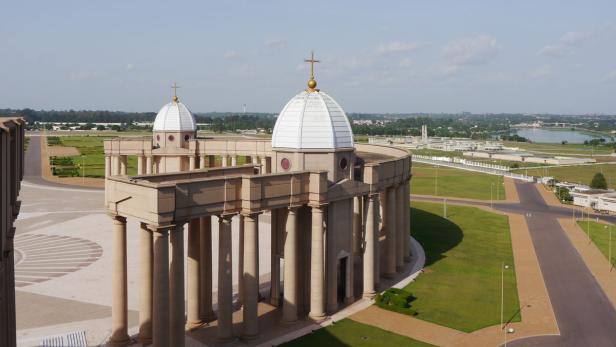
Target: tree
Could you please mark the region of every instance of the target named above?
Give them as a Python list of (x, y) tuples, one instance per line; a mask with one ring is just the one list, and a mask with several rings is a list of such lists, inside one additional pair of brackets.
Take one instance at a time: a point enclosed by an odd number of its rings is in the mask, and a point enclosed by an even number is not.
[(607, 183), (605, 178), (603, 174), (599, 172), (594, 175), (590, 185), (592, 189), (607, 189)]
[(103, 125), (98, 125), (96, 128), (96, 130), (101, 131), (105, 130), (107, 128)]
[(559, 199), (562, 201), (566, 201), (570, 202), (573, 201), (573, 197), (570, 194), (569, 190), (566, 188), (559, 188), (557, 192), (558, 194)]

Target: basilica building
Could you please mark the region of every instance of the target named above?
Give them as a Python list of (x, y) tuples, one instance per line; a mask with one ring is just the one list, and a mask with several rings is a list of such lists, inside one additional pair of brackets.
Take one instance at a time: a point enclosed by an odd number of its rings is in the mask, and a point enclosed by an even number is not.
[[(106, 160), (105, 206), (113, 222), (113, 295), (111, 344), (129, 344), (127, 297), (127, 252), (139, 252), (139, 341), (156, 346), (185, 346), (185, 331), (202, 328), (208, 323), (215, 328), (218, 342), (226, 342), (238, 337), (245, 340), (257, 339), (262, 331), (260, 305), (268, 305), (279, 312), (281, 325), (308, 319), (320, 321), (357, 300), (370, 300), (378, 290), (381, 277), (394, 277), (411, 258), (409, 199), (411, 159), (408, 152), (391, 147), (354, 143), (352, 130), (344, 110), (331, 96), (317, 88), (312, 67), (316, 60), (310, 58), (311, 74), (306, 89), (291, 98), (278, 116), (271, 139), (228, 137), (198, 137), (195, 117), (177, 95), (157, 113), (151, 137), (107, 139), (104, 144)], [(139, 233), (139, 249), (127, 249), (127, 233)], [(131, 155), (137, 158), (137, 176), (127, 176), (128, 159)], [(242, 310), (241, 331), (234, 331), (232, 317), (235, 310)], [(127, 230), (127, 218), (139, 221), (139, 230)]]

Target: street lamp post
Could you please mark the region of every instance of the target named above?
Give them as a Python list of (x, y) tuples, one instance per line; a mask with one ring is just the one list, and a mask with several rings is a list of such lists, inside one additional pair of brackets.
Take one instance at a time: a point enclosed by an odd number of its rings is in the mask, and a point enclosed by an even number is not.
[(490, 193), (490, 205), (493, 210), (493, 192), (494, 184), (492, 181), (490, 188), (491, 188)]
[(506, 326), (503, 325), (504, 321), (504, 270), (509, 268), (509, 266), (504, 264), (504, 262), (502, 262), (501, 267), (501, 303), (500, 322), (500, 326), (502, 330), (503, 330), (505, 334), (504, 337), (505, 341), (504, 345), (506, 346), (507, 342), (507, 331)]
[(447, 217), (447, 200), (445, 197), (443, 201), (443, 206), (444, 212), (443, 212), (445, 220)]

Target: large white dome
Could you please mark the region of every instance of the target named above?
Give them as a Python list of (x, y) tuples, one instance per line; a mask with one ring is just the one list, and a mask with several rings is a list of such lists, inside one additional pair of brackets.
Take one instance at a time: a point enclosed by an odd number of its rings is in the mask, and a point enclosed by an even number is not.
[(193, 115), (187, 107), (183, 103), (174, 101), (163, 106), (158, 113), (155, 119), (153, 127), (153, 131), (197, 131), (197, 126), (196, 121)]
[(316, 91), (303, 91), (291, 99), (285, 106), (278, 117), (273, 131), (272, 142), (272, 148), (317, 149), (354, 148), (353, 135), (350, 124), (344, 111), (336, 101), (324, 92)]

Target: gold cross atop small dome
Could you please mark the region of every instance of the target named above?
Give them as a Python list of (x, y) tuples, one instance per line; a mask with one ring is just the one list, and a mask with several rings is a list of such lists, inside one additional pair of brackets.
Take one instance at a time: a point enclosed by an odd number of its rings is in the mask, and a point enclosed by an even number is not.
[(320, 62), (319, 60), (315, 60), (314, 56), (314, 52), (311, 52), (311, 57), (308, 59), (303, 60), (308, 63), (310, 63), (310, 78), (307, 84), (308, 88), (308, 92), (316, 92), (320, 91), (315, 87), (317, 86), (317, 82), (314, 77), (314, 64)]
[(177, 86), (177, 83), (174, 82), (173, 86), (170, 88), (174, 89), (174, 95), (172, 99), (174, 103), (176, 103), (180, 100), (179, 99), (177, 95), (177, 89), (181, 87)]

